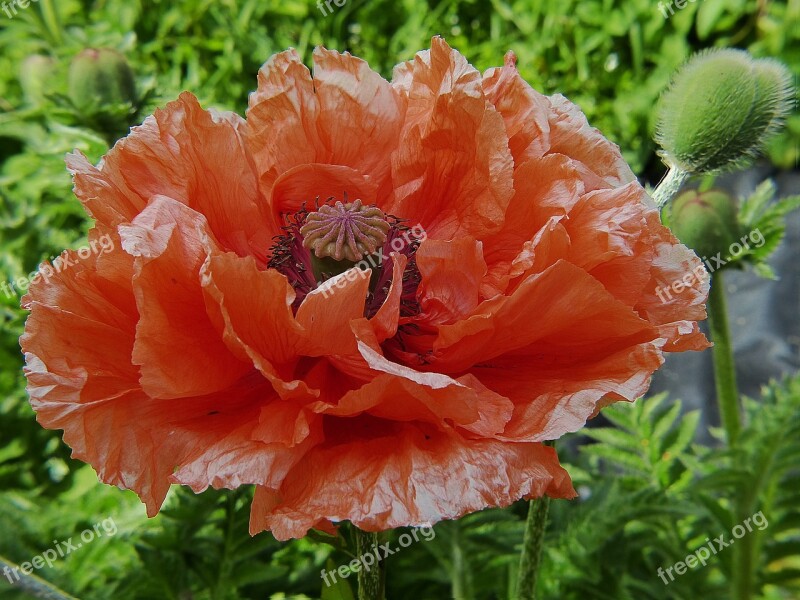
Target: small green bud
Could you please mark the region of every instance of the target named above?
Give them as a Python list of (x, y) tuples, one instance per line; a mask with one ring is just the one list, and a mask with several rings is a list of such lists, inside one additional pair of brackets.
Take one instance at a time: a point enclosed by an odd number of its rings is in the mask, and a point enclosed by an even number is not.
[(681, 242), (692, 249), (700, 256), (714, 256), (720, 251), (724, 257), (733, 243), (739, 240), (739, 227), (737, 218), (738, 208), (736, 201), (724, 191), (713, 189), (702, 193), (695, 190), (689, 190), (679, 195), (670, 206), (669, 224), (672, 231)]
[(772, 59), (754, 59), (746, 51), (731, 49), (705, 51), (694, 56), (675, 74), (671, 86), (662, 96), (658, 108), (656, 141), (663, 147), (660, 153), (668, 165), (693, 174), (723, 171), (742, 166), (757, 156), (770, 136), (779, 130), (792, 105), (791, 75), (784, 65)]
[(98, 49), (86, 49), (74, 57), (70, 66), (68, 78), (68, 95), (75, 107), (88, 115), (94, 114), (108, 107), (126, 104), (133, 106), (136, 102), (136, 95), (134, 75), (128, 63), (123, 55), (113, 49), (102, 48)]
[(50, 57), (36, 54), (27, 57), (22, 63), (20, 69), (19, 79), (22, 90), (26, 100), (31, 104), (36, 105), (42, 104), (45, 99), (47, 91), (51, 90), (52, 86), (52, 80), (56, 73), (57, 67), (56, 61)]

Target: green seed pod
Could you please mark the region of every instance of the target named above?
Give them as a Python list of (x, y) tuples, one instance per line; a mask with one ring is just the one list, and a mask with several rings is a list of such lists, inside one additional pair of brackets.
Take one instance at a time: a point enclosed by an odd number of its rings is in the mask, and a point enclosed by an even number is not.
[(42, 104), (45, 99), (47, 91), (51, 90), (52, 86), (52, 80), (56, 73), (57, 67), (56, 61), (50, 57), (36, 54), (27, 57), (22, 63), (20, 68), (19, 77), (20, 84), (25, 98), (30, 104), (37, 105)]
[(134, 105), (136, 101), (135, 80), (131, 68), (123, 55), (113, 49), (101, 48), (99, 49), (86, 49), (74, 57), (70, 66), (68, 78), (68, 95), (74, 106), (86, 114), (93, 114), (109, 106), (124, 104)]
[(660, 153), (669, 166), (691, 173), (719, 172), (745, 165), (759, 154), (768, 138), (780, 128), (792, 105), (791, 75), (785, 65), (771, 59), (755, 59), (743, 50), (726, 49), (705, 51), (692, 57), (674, 76), (671, 86), (661, 97), (657, 113), (658, 120), (656, 140), (662, 148)]
[(681, 242), (692, 249), (700, 256), (713, 256), (720, 252), (725, 257), (731, 245), (739, 239), (739, 227), (737, 219), (738, 208), (735, 200), (724, 191), (714, 189), (701, 193), (696, 190), (690, 190), (679, 195), (671, 205), (669, 223), (671, 230)]

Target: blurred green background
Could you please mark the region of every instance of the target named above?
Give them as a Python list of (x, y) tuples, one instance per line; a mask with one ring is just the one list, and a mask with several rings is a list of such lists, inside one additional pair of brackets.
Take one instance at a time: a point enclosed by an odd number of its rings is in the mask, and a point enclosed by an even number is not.
[[(63, 164), (64, 154), (76, 148), (98, 161), (118, 134), (185, 90), (191, 90), (205, 106), (244, 112), (259, 67), (273, 53), (295, 46), (307, 62), (315, 44), (362, 56), (388, 79), (395, 64), (428, 47), (431, 36), (442, 35), (481, 70), (500, 64), (509, 48), (517, 54), (520, 73), (543, 94), (562, 93), (580, 105), (591, 123), (619, 145), (635, 172), (654, 185), (664, 172), (652, 142), (653, 106), (675, 68), (696, 50), (716, 46), (745, 48), (758, 57), (776, 57), (800, 74), (800, 1), (696, 0), (666, 19), (656, 0), (350, 0), (326, 17), (313, 3), (296, 0), (58, 0), (39, 0), (9, 16), (0, 6), (0, 280), (13, 280), (34, 271), (41, 260), (84, 243), (88, 225)], [(324, 589), (319, 574), (329, 558), (334, 566), (348, 561), (346, 551), (312, 538), (281, 545), (267, 534), (250, 539), (246, 527), (250, 490), (199, 495), (173, 490), (164, 513), (149, 521), (134, 495), (99, 484), (92, 469), (70, 459), (59, 433), (40, 429), (25, 398), (18, 340), (24, 321), (17, 294), (0, 292), (0, 555), (18, 564), (110, 517), (119, 529), (36, 573), (76, 598), (207, 598), (349, 598), (346, 588)], [(703, 571), (692, 572), (666, 588), (655, 574), (658, 566), (672, 564), (702, 543), (702, 536), (730, 531), (726, 495), (755, 485), (743, 475), (727, 474), (713, 449), (693, 447), (696, 414), (679, 419), (672, 400), (640, 407), (621, 407), (614, 427), (587, 434), (606, 443), (574, 451), (570, 442), (560, 449), (581, 490), (581, 502), (556, 503), (540, 589), (545, 598), (728, 598), (725, 582), (733, 567), (725, 556)], [(435, 541), (417, 543), (389, 561), (389, 598), (448, 598), (456, 588), (464, 598), (511, 598), (525, 507), (521, 504), (438, 526)], [(135, 102), (92, 109), (77, 106), (67, 83), (70, 62), (83, 49), (114, 48), (126, 57), (137, 79)], [(799, 541), (781, 536), (797, 527), (797, 516), (784, 529), (769, 527), (776, 549), (759, 567), (758, 589), (769, 598), (797, 598)], [(798, 384), (764, 390), (768, 410), (753, 411), (760, 427), (749, 442), (755, 454), (777, 439), (797, 437)], [(785, 132), (769, 146), (768, 161), (781, 170), (797, 166), (800, 119), (794, 114)], [(786, 493), (771, 492), (776, 519), (800, 503), (796, 470), (786, 468), (767, 480)], [(0, 599), (29, 597), (0, 576)], [(698, 480), (708, 484), (697, 496)]]

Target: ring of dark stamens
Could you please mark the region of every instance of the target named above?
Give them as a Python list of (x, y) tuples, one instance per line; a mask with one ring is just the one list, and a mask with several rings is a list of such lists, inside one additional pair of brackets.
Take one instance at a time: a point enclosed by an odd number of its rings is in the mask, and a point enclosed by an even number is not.
[[(386, 213), (385, 218), (389, 226), (386, 238), (378, 253), (366, 257), (365, 261), (379, 262), (373, 269), (373, 275), (365, 305), (364, 316), (371, 319), (386, 300), (392, 284), (393, 266), (392, 252), (405, 255), (408, 260), (403, 274), (400, 304), (400, 318), (418, 315), (420, 308), (416, 295), (421, 278), (416, 262), (415, 255), (421, 241), (411, 228), (403, 224), (407, 221)], [(310, 212), (304, 203), (297, 213), (283, 215), (286, 225), (282, 228), (286, 233), (274, 237), (267, 266), (285, 275), (297, 294), (291, 308), (295, 314), (308, 294), (337, 273), (321, 273), (320, 282), (316, 280), (312, 264), (311, 251), (303, 246), (303, 237), (300, 232)], [(392, 246), (393, 240), (405, 237), (402, 247), (396, 251)], [(320, 201), (317, 197), (314, 202), (316, 211), (321, 207)], [(337, 200), (332, 197), (322, 203), (329, 205)]]

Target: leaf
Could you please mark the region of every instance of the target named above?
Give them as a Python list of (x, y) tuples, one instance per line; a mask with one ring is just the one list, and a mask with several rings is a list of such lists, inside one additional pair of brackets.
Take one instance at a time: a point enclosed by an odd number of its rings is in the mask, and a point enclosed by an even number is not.
[(657, 417), (655, 420), (653, 431), (653, 440), (658, 441), (662, 440), (670, 429), (675, 425), (681, 410), (681, 405), (680, 401), (675, 401), (669, 409)]
[(698, 481), (697, 486), (700, 489), (717, 490), (717, 491), (740, 487), (753, 479), (753, 475), (748, 471), (743, 469), (727, 468), (723, 468), (714, 471)]
[(800, 556), (800, 540), (789, 540), (785, 541), (774, 542), (765, 547), (765, 552), (768, 558), (767, 564), (786, 558)]
[(757, 221), (766, 209), (770, 201), (774, 198), (776, 191), (776, 186), (772, 180), (768, 179), (757, 186), (756, 190), (745, 200), (741, 204), (739, 211), (738, 218), (741, 225), (746, 229), (752, 229), (753, 224)]
[(608, 461), (616, 466), (628, 468), (640, 474), (645, 475), (649, 474), (650, 470), (647, 464), (638, 455), (600, 444), (592, 444), (581, 448), (582, 452)]
[(346, 579), (338, 576), (337, 567), (331, 558), (326, 563), (326, 574), (329, 574), (328, 579), (332, 580), (332, 585), (327, 585), (327, 581), (324, 581), (321, 593), (321, 600), (355, 600), (351, 587)]
[(733, 510), (723, 505), (724, 499), (715, 496), (711, 496), (707, 494), (702, 493), (695, 496), (700, 503), (720, 526), (723, 529), (728, 531), (735, 525), (736, 517)]
[(696, 26), (698, 37), (702, 40), (707, 39), (714, 29), (722, 14), (725, 12), (726, 4), (730, 0), (704, 0), (698, 9), (696, 21)]
[(665, 453), (676, 456), (682, 453), (694, 438), (700, 418), (700, 411), (696, 410), (685, 414), (680, 422), (678, 434), (674, 442), (666, 448)]
[(619, 429), (609, 428), (586, 428), (582, 433), (586, 436), (600, 442), (612, 445), (624, 450), (634, 450), (641, 447), (641, 439), (634, 437), (634, 436)]

